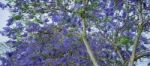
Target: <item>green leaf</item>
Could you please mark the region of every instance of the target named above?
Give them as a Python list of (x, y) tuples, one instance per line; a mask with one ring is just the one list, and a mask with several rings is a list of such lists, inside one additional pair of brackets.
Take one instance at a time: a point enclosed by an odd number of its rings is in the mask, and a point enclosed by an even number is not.
[(96, 2), (91, 5), (95, 8), (98, 7), (99, 3), (98, 5), (98, 2)]
[(81, 0), (75, 0), (75, 3), (77, 3), (81, 2)]
[(70, 33), (66, 35), (69, 37), (72, 37), (74, 35)]
[(63, 1), (64, 0), (57, 0), (57, 4), (60, 5)]
[(120, 44), (124, 44), (124, 45), (128, 44), (132, 44), (133, 42), (130, 38), (126, 36), (121, 36), (123, 37), (119, 37), (118, 40), (119, 40), (118, 43)]
[(115, 5), (118, 5), (119, 0), (118, 2), (118, 0), (114, 0)]
[(33, 5), (32, 6), (36, 7), (40, 6), (40, 3), (36, 2), (35, 2), (31, 4)]
[(86, 9), (82, 8), (80, 10), (79, 8), (78, 14), (83, 18), (85, 18), (85, 10)]
[(27, 4), (23, 4), (21, 8), (22, 8), (23, 11), (27, 11), (29, 9), (29, 5)]
[(80, 9), (79, 10), (79, 14), (82, 14), (86, 11), (84, 10), (86, 9), (82, 8)]
[(96, 2), (92, 3), (91, 5), (87, 5), (86, 7), (86, 11), (93, 11), (97, 6), (98, 8), (98, 3)]
[(107, 16), (106, 16), (103, 21), (105, 22), (109, 22), (111, 19)]
[(129, 43), (129, 39), (127, 37), (123, 37), (121, 38), (120, 39), (120, 43), (125, 44)]
[(9, 3), (15, 2), (17, 0), (4, 0), (7, 1)]
[(122, 65), (121, 61), (117, 61), (119, 60), (115, 61), (115, 63), (117, 66), (121, 66)]
[(23, 17), (19, 15), (16, 15), (12, 17), (14, 18), (12, 19), (17, 20), (19, 20)]
[(35, 18), (34, 20), (33, 18), (33, 22), (36, 22), (42, 24), (42, 21), (39, 19)]

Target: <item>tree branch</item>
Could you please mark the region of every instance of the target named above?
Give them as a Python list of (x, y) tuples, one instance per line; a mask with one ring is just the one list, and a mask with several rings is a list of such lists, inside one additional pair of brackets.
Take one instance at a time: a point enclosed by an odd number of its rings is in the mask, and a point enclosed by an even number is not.
[[(84, 15), (85, 14), (85, 10), (84, 9), (83, 13), (80, 14), (80, 15), (82, 19), (82, 34), (81, 32), (82, 39), (86, 48), (92, 62), (94, 66), (99, 66), (96, 60), (91, 48), (90, 49), (90, 45), (87, 39), (86, 26), (86, 19)], [(88, 0), (84, 0), (84, 5), (87, 5), (88, 4)]]
[(142, 1), (140, 0), (138, 3), (140, 9), (139, 10), (139, 19), (140, 17), (139, 22), (137, 31), (137, 35), (134, 41), (132, 50), (132, 54), (130, 58), (129, 66), (134, 66), (134, 58), (135, 60), (137, 46), (139, 45), (139, 40), (141, 36), (142, 32), (144, 28), (144, 23), (142, 15), (142, 3), (141, 5)]
[(137, 55), (134, 60), (135, 61), (136, 61), (141, 58), (146, 57), (150, 57), (150, 51), (146, 52), (145, 52), (138, 54)]
[(87, 35), (86, 33), (86, 29), (85, 25), (86, 27), (85, 23), (86, 25), (85, 21), (86, 23), (85, 19), (85, 17), (82, 22), (83, 27), (82, 34), (82, 39), (84, 43), (84, 44), (86, 47), (86, 48), (91, 60), (92, 61), (94, 66), (98, 66), (98, 64), (96, 60), (94, 55), (93, 54), (93, 53), (90, 47), (90, 44), (88, 43), (86, 35)]

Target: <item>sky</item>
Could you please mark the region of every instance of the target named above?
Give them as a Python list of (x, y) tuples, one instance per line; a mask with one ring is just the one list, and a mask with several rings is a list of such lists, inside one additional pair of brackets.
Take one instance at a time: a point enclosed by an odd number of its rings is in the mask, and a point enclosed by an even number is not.
[[(4, 10), (0, 9), (0, 30), (2, 30), (3, 26), (4, 28), (7, 22), (8, 17), (11, 15), (9, 11), (8, 10)], [(137, 65), (138, 66), (147, 66), (147, 65), (150, 61), (150, 60), (145, 58), (141, 60), (136, 63)], [(0, 42), (4, 42), (8, 40), (8, 38), (0, 35)], [(1, 47), (5, 45), (0, 45), (0, 51), (0, 54), (6, 52), (3, 50), (1, 50), (2, 49), (5, 47)], [(144, 35), (148, 37), (149, 39), (150, 37), (150, 33), (145, 33)], [(6, 3), (5, 2), (5, 0), (0, 0), (0, 2)], [(147, 44), (148, 49), (150, 46), (150, 45), (148, 46)], [(141, 63), (141, 61), (142, 61), (142, 62)], [(1, 63), (1, 62), (0, 61), (0, 63)]]
[[(7, 20), (10, 15), (10, 12), (8, 10), (4, 10), (0, 8), (0, 32), (3, 29), (3, 27), (5, 27), (6, 23), (7, 23)], [(1, 44), (9, 39), (7, 37), (4, 37), (4, 36), (0, 35), (0, 55), (9, 50), (11, 49), (8, 49), (8, 46), (5, 45), (5, 44)], [(0, 0), (0, 2), (6, 3), (5, 0)], [(7, 48), (7, 49), (6, 49)]]
[[(2, 30), (2, 29), (6, 24), (6, 22), (8, 18), (10, 15), (9, 11), (8, 10), (4, 10), (0, 9), (0, 30)], [(8, 38), (0, 35), (0, 42), (3, 42), (7, 40)], [(0, 0), (0, 2), (6, 3), (5, 2), (5, 0)]]
[[(6, 10), (0, 10), (0, 30), (2, 30), (2, 29), (6, 24), (6, 20), (7, 22), (8, 16), (11, 14)], [(5, 37), (0, 35), (0, 42), (3, 42), (7, 40), (8, 38)]]

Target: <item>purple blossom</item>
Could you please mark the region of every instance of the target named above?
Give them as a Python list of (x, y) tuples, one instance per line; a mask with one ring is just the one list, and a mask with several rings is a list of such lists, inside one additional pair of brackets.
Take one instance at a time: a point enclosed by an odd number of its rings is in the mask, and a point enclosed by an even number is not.
[(61, 20), (61, 16), (59, 15), (52, 15), (52, 21), (57, 22), (59, 22)]
[(28, 27), (27, 26), (26, 31), (31, 32), (35, 32), (39, 30), (40, 28), (39, 24), (34, 23), (30, 23)]
[(4, 9), (6, 6), (4, 3), (0, 2), (0, 8)]
[(45, 19), (44, 22), (49, 22), (49, 19)]
[(14, 20), (13, 19), (12, 17), (7, 20), (7, 24), (5, 25), (9, 26), (12, 25)]

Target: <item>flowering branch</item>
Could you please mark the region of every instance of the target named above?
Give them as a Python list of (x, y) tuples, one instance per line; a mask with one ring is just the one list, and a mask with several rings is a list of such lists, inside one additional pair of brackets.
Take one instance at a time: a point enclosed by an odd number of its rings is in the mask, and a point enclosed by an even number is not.
[(91, 51), (90, 45), (87, 40), (86, 35), (85, 20), (84, 18), (82, 24), (83, 25), (82, 38), (83, 41), (85, 46), (86, 46), (86, 48), (91, 60), (92, 61), (94, 66), (98, 66), (98, 64), (96, 60), (94, 55), (93, 54), (92, 49)]
[(139, 12), (140, 12), (139, 15), (140, 19), (139, 20), (140, 23), (138, 24), (137, 35), (134, 41), (132, 50), (132, 54), (130, 58), (130, 61), (129, 66), (134, 66), (134, 58), (135, 60), (137, 45), (138, 47), (140, 37), (144, 28), (144, 23), (142, 15), (142, 6), (141, 1), (137, 2), (139, 3), (139, 9), (140, 7)]
[[(90, 47), (90, 45), (88, 41), (87, 40), (86, 26), (86, 19), (84, 15), (85, 14), (85, 10), (84, 9), (80, 15), (82, 19), (82, 28), (83, 26), (82, 33), (82, 39), (86, 48), (92, 62), (94, 66), (99, 66), (92, 51)], [(85, 0), (84, 3), (86, 6), (88, 2), (88, 0)]]

